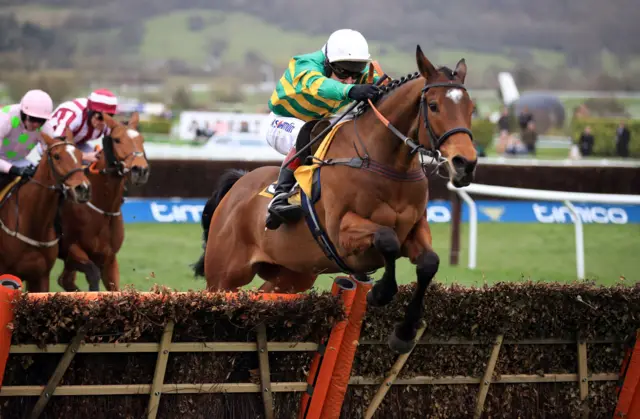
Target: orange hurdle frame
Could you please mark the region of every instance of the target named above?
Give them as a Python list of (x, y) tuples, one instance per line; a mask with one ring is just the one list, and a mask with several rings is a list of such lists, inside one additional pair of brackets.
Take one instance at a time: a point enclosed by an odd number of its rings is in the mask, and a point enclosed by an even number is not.
[[(338, 276), (335, 280), (331, 292), (342, 300), (345, 312), (345, 318), (334, 326), (326, 339), (319, 346), (311, 365), (307, 381), (308, 389), (303, 393), (298, 417), (301, 419), (338, 418), (340, 413), (351, 373), (351, 367), (358, 343), (362, 321), (366, 312), (366, 296), (372, 285), (373, 281), (369, 278), (367, 282), (360, 282), (350, 277)], [(2, 388), (4, 374), (11, 347), (12, 329), (10, 325), (14, 318), (13, 307), (15, 301), (22, 293), (22, 283), (18, 278), (10, 275), (0, 275), (0, 388)], [(52, 292), (29, 294), (29, 298), (35, 300), (48, 298), (54, 295), (71, 297), (79, 299), (94, 300), (124, 293), (120, 292)], [(293, 300), (301, 298), (304, 294), (261, 293), (248, 295), (251, 299), (256, 301)], [(138, 294), (142, 298), (163, 298), (163, 296), (152, 292), (143, 292)], [(239, 293), (224, 293), (224, 297), (230, 300), (237, 298)], [(212, 298), (220, 298), (220, 293), (211, 294)], [(173, 292), (172, 295), (181, 294), (185, 295), (189, 292)]]
[(635, 343), (632, 350), (626, 356), (622, 366), (621, 377), (624, 381), (622, 387), (620, 388), (618, 402), (614, 414), (614, 418), (640, 419), (640, 328), (636, 333)]

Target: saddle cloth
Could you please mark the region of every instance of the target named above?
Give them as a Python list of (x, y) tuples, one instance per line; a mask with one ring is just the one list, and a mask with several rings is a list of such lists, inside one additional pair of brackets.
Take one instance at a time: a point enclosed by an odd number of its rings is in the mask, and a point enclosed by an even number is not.
[[(342, 120), (331, 129), (326, 135), (318, 148), (314, 154), (314, 163), (310, 165), (302, 165), (295, 170), (294, 175), (297, 181), (292, 190), (288, 199), (289, 203), (301, 205), (300, 192), (300, 188), (308, 196), (313, 196), (313, 185), (314, 173), (320, 166), (316, 159), (324, 160), (329, 147), (332, 142), (339, 127), (349, 120)], [(258, 194), (273, 199), (276, 182), (273, 182)]]

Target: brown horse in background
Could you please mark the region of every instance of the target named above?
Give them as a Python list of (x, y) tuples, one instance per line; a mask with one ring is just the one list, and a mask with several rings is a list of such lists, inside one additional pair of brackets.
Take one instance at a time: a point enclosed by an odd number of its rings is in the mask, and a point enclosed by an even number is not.
[(105, 287), (109, 291), (118, 291), (120, 278), (117, 256), (124, 240), (124, 225), (121, 209), (126, 181), (128, 177), (134, 185), (141, 185), (147, 182), (149, 175), (149, 165), (144, 152), (144, 138), (137, 130), (139, 119), (138, 113), (134, 113), (127, 126), (104, 114), (105, 124), (111, 129), (111, 134), (102, 138), (103, 146), (97, 161), (89, 167), (88, 174), (93, 190), (91, 200), (83, 206), (70, 202), (64, 203), (62, 215), (63, 236), (58, 257), (64, 261), (64, 269), (57, 281), (66, 291), (79, 291), (75, 283), (76, 271), (84, 272), (89, 285), (89, 291), (99, 291), (99, 284), (101, 276)]
[(194, 266), (195, 275), (205, 275), (208, 290), (235, 290), (250, 283), (256, 274), (267, 281), (261, 288), (266, 291), (301, 292), (311, 288), (318, 274), (344, 272), (360, 276), (384, 267), (384, 274), (368, 294), (368, 304), (381, 307), (391, 302), (397, 291), (395, 268), (397, 257), (407, 257), (416, 265), (417, 285), (403, 320), (389, 337), (389, 345), (395, 351), (405, 353), (412, 348), (423, 311), (423, 297), (439, 266), (439, 259), (432, 247), (432, 238), (426, 215), (428, 196), (428, 181), (418, 154), (422, 152), (446, 159), (450, 179), (456, 187), (467, 186), (474, 178), (477, 156), (470, 130), (473, 104), (463, 84), (468, 69), (463, 58), (453, 71), (445, 67), (436, 69), (417, 46), (416, 54), (418, 73), (394, 81), (384, 89), (385, 95), (338, 128), (320, 170), (321, 195), (315, 206), (318, 222), (339, 256), (331, 260), (315, 240), (307, 224), (301, 220), (281, 227), (274, 231), (264, 229), (269, 199), (258, 194), (278, 177), (278, 167), (263, 167), (245, 174), (239, 171), (228, 172), (220, 180), (218, 188), (205, 207), (202, 221), (206, 246), (203, 256)]
[(73, 202), (83, 203), (89, 201), (91, 194), (90, 183), (84, 173), (82, 162), (82, 152), (74, 145), (72, 132), (66, 129), (66, 139), (53, 139), (42, 132), (42, 136), (46, 150), (32, 179), (17, 182), (0, 204), (0, 273), (14, 275), (27, 282), (27, 291), (32, 292), (48, 292), (50, 271), (54, 265), (58, 249), (58, 239), (54, 225), (62, 201), (67, 202), (69, 197)]

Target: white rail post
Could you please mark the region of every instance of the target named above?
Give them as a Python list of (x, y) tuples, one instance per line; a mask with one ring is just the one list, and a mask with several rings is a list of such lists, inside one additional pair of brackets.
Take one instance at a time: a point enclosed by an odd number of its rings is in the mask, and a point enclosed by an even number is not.
[(478, 222), (477, 211), (477, 207), (474, 201), (467, 192), (461, 189), (457, 189), (456, 191), (459, 195), (469, 207), (469, 243), (468, 268), (472, 269), (476, 269), (477, 236), (477, 226)]
[(583, 224), (579, 213), (574, 205), (569, 201), (565, 199), (564, 203), (573, 215), (573, 220), (575, 228), (575, 235), (576, 257), (577, 276), (579, 280), (584, 280), (585, 278), (584, 244), (583, 229)]

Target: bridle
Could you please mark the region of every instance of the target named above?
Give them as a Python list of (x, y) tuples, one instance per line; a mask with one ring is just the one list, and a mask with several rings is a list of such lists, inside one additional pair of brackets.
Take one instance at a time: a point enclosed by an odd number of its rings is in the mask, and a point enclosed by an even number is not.
[[(428, 107), (426, 103), (426, 94), (429, 89), (441, 87), (458, 89), (467, 91), (466, 87), (462, 84), (454, 82), (445, 82), (427, 83), (425, 80), (425, 85), (421, 91), (419, 111), (423, 118), (424, 126), (428, 132), (430, 137), (430, 150), (425, 149), (423, 145), (409, 137), (403, 134), (386, 119), (375, 106), (369, 98), (368, 104), (374, 112), (377, 118), (410, 148), (409, 154), (412, 155), (418, 152), (434, 158), (440, 158), (440, 149), (445, 142), (453, 135), (459, 133), (467, 134), (473, 142), (473, 134), (467, 127), (456, 127), (448, 130), (439, 136), (435, 134), (429, 120), (429, 116)], [(416, 131), (416, 138), (419, 138), (420, 123)]]
[[(123, 177), (129, 173), (132, 169), (126, 163), (130, 158), (135, 160), (135, 157), (144, 157), (146, 161), (146, 154), (142, 151), (135, 150), (128, 154), (122, 159), (120, 160), (116, 158), (113, 148), (114, 139), (109, 135), (104, 135), (102, 141), (103, 147), (102, 152), (104, 156), (106, 164), (106, 168), (100, 170), (96, 168), (97, 161), (92, 163), (87, 169), (87, 171), (93, 174), (102, 174), (107, 175), (112, 174), (119, 177)], [(89, 201), (85, 205), (102, 215), (114, 217), (121, 215), (121, 211), (110, 212), (100, 209)]]
[[(83, 171), (83, 168), (76, 168), (69, 170), (66, 174), (61, 174), (55, 169), (54, 160), (52, 156), (52, 152), (56, 147), (63, 146), (72, 146), (77, 149), (75, 144), (66, 141), (65, 137), (56, 137), (60, 142), (47, 147), (47, 161), (53, 177), (55, 181), (55, 185), (46, 185), (32, 178), (23, 183), (33, 183), (49, 190), (53, 190), (60, 193), (63, 199), (66, 198), (69, 187), (64, 183), (74, 174)], [(34, 240), (18, 232), (19, 226), (19, 203), (16, 195), (16, 204), (15, 208), (16, 222), (16, 227), (15, 231), (10, 229), (0, 220), (0, 228), (8, 235), (16, 238), (29, 245), (39, 248), (50, 248), (57, 244), (60, 239), (60, 235), (53, 240), (45, 242)], [(0, 203), (0, 209), (6, 203), (16, 189), (17, 184), (5, 196)]]
[(136, 157), (142, 157), (146, 159), (144, 151), (135, 150), (128, 154), (120, 160), (116, 158), (113, 148), (114, 139), (109, 135), (104, 135), (102, 141), (103, 148), (102, 151), (104, 155), (107, 167), (101, 170), (96, 169), (96, 162), (91, 164), (88, 169), (90, 173), (97, 174), (113, 174), (117, 176), (122, 177), (129, 173), (132, 169), (127, 165), (127, 161)]
[(62, 142), (53, 144), (53, 145), (47, 148), (47, 159), (49, 167), (55, 182), (55, 185), (46, 185), (34, 179), (30, 179), (25, 183), (34, 183), (46, 189), (55, 190), (59, 191), (66, 198), (69, 187), (65, 184), (66, 180), (76, 173), (84, 171), (84, 169), (80, 167), (73, 168), (63, 175), (58, 172), (55, 167), (52, 152), (56, 147), (65, 146), (71, 146), (77, 149), (77, 146), (70, 142), (66, 141), (65, 137), (55, 137)]
[[(456, 127), (448, 130), (438, 136), (434, 131), (429, 119), (428, 107), (426, 101), (426, 94), (430, 89), (441, 87), (458, 89), (468, 91), (463, 84), (453, 81), (428, 83), (425, 79), (425, 84), (421, 91), (418, 117), (422, 116), (424, 126), (430, 137), (430, 148), (426, 149), (422, 144), (401, 132), (388, 121), (375, 106), (371, 99), (363, 103), (353, 120), (357, 140), (364, 151), (362, 155), (354, 142), (354, 147), (358, 157), (350, 159), (330, 159), (321, 163), (325, 165), (345, 165), (356, 168), (362, 168), (399, 181), (418, 181), (429, 175), (426, 168), (426, 163), (422, 160), (422, 156), (431, 157), (437, 163), (432, 173), (444, 178), (449, 178), (440, 173), (440, 168), (446, 163), (446, 159), (441, 155), (440, 149), (452, 135), (459, 133), (463, 133), (468, 135), (473, 142), (473, 136), (472, 131), (465, 127)], [(416, 172), (401, 173), (390, 167), (372, 160), (359, 134), (357, 127), (358, 116), (364, 112), (367, 107), (371, 108), (377, 118), (398, 138), (409, 147), (409, 156), (420, 153), (421, 161), (421, 169)], [(419, 139), (420, 123), (415, 132), (415, 137)], [(403, 83), (408, 79), (403, 76), (397, 83)], [(409, 79), (417, 78), (420, 73), (416, 73), (408, 78)]]

